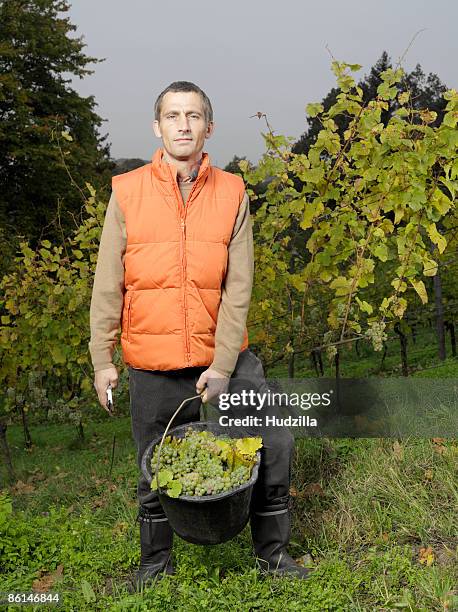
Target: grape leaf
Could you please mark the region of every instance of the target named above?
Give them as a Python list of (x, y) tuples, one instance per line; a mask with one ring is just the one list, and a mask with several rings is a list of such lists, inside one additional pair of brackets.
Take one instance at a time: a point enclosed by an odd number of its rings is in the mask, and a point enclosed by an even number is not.
[(231, 445), (227, 442), (220, 440), (216, 439), (215, 443), (220, 449), (220, 455), (223, 460), (227, 460), (231, 451)]
[(250, 438), (244, 438), (236, 440), (236, 450), (242, 455), (246, 456), (251, 457), (255, 456), (257, 450), (262, 447), (262, 437), (252, 437)]
[(182, 490), (182, 485), (179, 481), (175, 480), (172, 481), (168, 483), (167, 492), (168, 495), (173, 498), (177, 498), (180, 494)]
[(324, 108), (322, 104), (320, 103), (308, 103), (306, 107), (306, 112), (309, 116), (310, 117), (316, 117), (319, 113), (323, 112)]
[(255, 461), (255, 456), (251, 459), (246, 456), (243, 455), (236, 451), (234, 454), (233, 469), (235, 469), (240, 466), (243, 465), (251, 468), (254, 465)]
[(412, 285), (420, 297), (421, 300), (423, 304), (424, 304), (428, 302), (428, 297), (427, 293), (426, 288), (422, 280), (418, 280), (410, 279), (410, 281)]
[(164, 486), (173, 479), (173, 474), (170, 470), (164, 469), (159, 471), (159, 484), (162, 488)]

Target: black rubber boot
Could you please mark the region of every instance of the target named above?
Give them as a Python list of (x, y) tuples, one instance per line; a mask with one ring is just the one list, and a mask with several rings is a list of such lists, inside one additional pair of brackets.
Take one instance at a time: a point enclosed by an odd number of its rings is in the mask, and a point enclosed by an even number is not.
[(173, 542), (173, 532), (166, 518), (149, 515), (141, 510), (136, 520), (139, 522), (140, 530), (141, 557), (139, 567), (133, 577), (131, 591), (141, 589), (146, 583), (161, 579), (165, 574), (171, 575), (176, 573), (171, 561), (171, 550)]
[(252, 512), (250, 519), (251, 530), (254, 550), (261, 572), (268, 575), (289, 576), (304, 579), (308, 578), (312, 571), (299, 565), (287, 552), (286, 548), (289, 542), (290, 536), (290, 515), (289, 510), (285, 509), (278, 513), (270, 512)]

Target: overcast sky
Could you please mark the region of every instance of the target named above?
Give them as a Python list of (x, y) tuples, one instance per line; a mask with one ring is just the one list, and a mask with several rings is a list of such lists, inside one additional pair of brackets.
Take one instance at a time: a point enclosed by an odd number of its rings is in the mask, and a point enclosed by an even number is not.
[(153, 104), (158, 94), (174, 80), (189, 80), (200, 86), (210, 98), (214, 111), (215, 131), (204, 147), (214, 164), (222, 167), (236, 154), (257, 162), (264, 149), (264, 121), (250, 117), (259, 111), (266, 112), (275, 133), (298, 137), (306, 128), (305, 107), (307, 103), (321, 100), (336, 82), (330, 67), (331, 59), (326, 44), (337, 60), (360, 64), (364, 67), (355, 76), (363, 77), (386, 49), (394, 65), (406, 49), (415, 33), (424, 28), (416, 37), (402, 64), (407, 72), (420, 63), (425, 73), (435, 72), (446, 86), (458, 89), (458, 37), (455, 30), (458, 19), (458, 3), (454, 0), (395, 0), (334, 0), (307, 2), (303, 0), (233, 0), (229, 2), (172, 0), (168, 2), (148, 0), (71, 0), (70, 19), (78, 28), (74, 35), (83, 35), (88, 55), (107, 60), (91, 66), (96, 72), (82, 80), (75, 80), (73, 86), (83, 95), (94, 95), (98, 105), (97, 112), (104, 119), (103, 134), (108, 133), (112, 157), (139, 157), (147, 160), (161, 143), (152, 133)]

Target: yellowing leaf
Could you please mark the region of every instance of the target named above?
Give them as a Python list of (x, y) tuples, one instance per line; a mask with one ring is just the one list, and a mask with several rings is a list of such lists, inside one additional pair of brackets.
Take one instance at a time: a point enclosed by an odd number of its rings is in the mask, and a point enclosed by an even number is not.
[(96, 191), (90, 182), (85, 182), (86, 187), (90, 193), (91, 196), (94, 197), (95, 197), (96, 193)]
[(329, 286), (330, 288), (335, 289), (336, 296), (343, 296), (348, 294), (352, 281), (342, 276), (339, 276), (332, 281)]
[(390, 219), (384, 219), (381, 223), (379, 227), (383, 229), (385, 233), (389, 233), (393, 232), (394, 228), (394, 226)]
[(251, 467), (255, 462), (253, 458), (248, 458), (248, 456), (240, 454), (237, 450), (234, 454), (233, 459), (231, 462), (231, 469), (235, 469), (242, 465), (247, 467)]
[(458, 111), (450, 111), (444, 115), (443, 124), (443, 125), (447, 126), (451, 128), (455, 128), (458, 120)]
[(395, 316), (396, 316), (400, 318), (402, 317), (406, 309), (407, 305), (407, 300), (401, 297), (396, 297), (393, 301), (392, 309)]
[(245, 456), (252, 457), (256, 454), (256, 451), (262, 447), (262, 437), (251, 437), (247, 438), (238, 439), (236, 443), (236, 450), (241, 454)]
[(429, 547), (424, 547), (420, 548), (419, 555), (419, 561), (421, 564), (425, 564), (427, 566), (431, 566), (435, 560), (435, 556), (433, 550), (431, 546), (427, 546)]
[(410, 95), (411, 94), (407, 91), (403, 92), (398, 95), (398, 100), (401, 105), (405, 104), (408, 102)]
[(404, 216), (405, 211), (404, 208), (399, 207), (395, 207), (394, 209), (395, 213), (395, 217), (394, 224), (396, 225), (401, 221)]
[(435, 223), (431, 223), (427, 229), (427, 233), (434, 244), (436, 244), (439, 251), (442, 254), (445, 249), (447, 245), (447, 241), (438, 231), (436, 227)]
[(322, 104), (320, 103), (308, 103), (306, 107), (306, 112), (309, 116), (310, 117), (316, 117), (319, 113), (323, 112), (324, 108)]
[(363, 300), (360, 300), (356, 295), (356, 300), (360, 308), (363, 312), (367, 312), (368, 314), (372, 314), (373, 310), (373, 307), (367, 302)]
[(391, 284), (395, 289), (398, 292), (403, 292), (406, 290), (407, 286), (407, 284), (405, 282), (398, 278), (395, 278), (391, 283)]
[(227, 460), (231, 452), (231, 445), (227, 442), (226, 441), (217, 439), (215, 443), (221, 450), (220, 454), (223, 459)]
[(300, 225), (302, 229), (307, 229), (312, 226), (313, 219), (318, 215), (324, 210), (324, 206), (322, 202), (319, 202), (315, 205), (314, 203), (310, 204), (306, 204), (303, 215), (302, 221)]
[(432, 204), (442, 215), (446, 214), (449, 209), (451, 205), (451, 201), (440, 189), (436, 188), (432, 196)]
[(435, 111), (431, 111), (427, 109), (426, 109), (419, 111), (420, 118), (426, 123), (430, 123), (434, 122), (437, 117), (437, 113)]
[(418, 280), (410, 279), (410, 281), (412, 285), (418, 294), (423, 304), (427, 303), (428, 302), (428, 298), (425, 286), (422, 280)]
[(324, 170), (321, 166), (317, 166), (303, 171), (301, 175), (301, 179), (305, 182), (309, 182), (314, 184), (318, 183), (323, 179), (324, 175)]
[(436, 261), (426, 258), (423, 261), (423, 275), (426, 276), (434, 276), (437, 272), (438, 268), (438, 264)]

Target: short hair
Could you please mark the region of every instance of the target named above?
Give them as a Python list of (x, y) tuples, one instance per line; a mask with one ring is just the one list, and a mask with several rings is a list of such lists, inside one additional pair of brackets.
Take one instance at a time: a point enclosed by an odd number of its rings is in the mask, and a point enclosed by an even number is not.
[(193, 83), (185, 81), (177, 81), (172, 83), (160, 93), (156, 100), (154, 107), (155, 120), (160, 121), (162, 102), (166, 93), (171, 92), (196, 92), (201, 96), (204, 108), (205, 117), (207, 124), (213, 120), (213, 111), (211, 103), (208, 97), (203, 90)]

